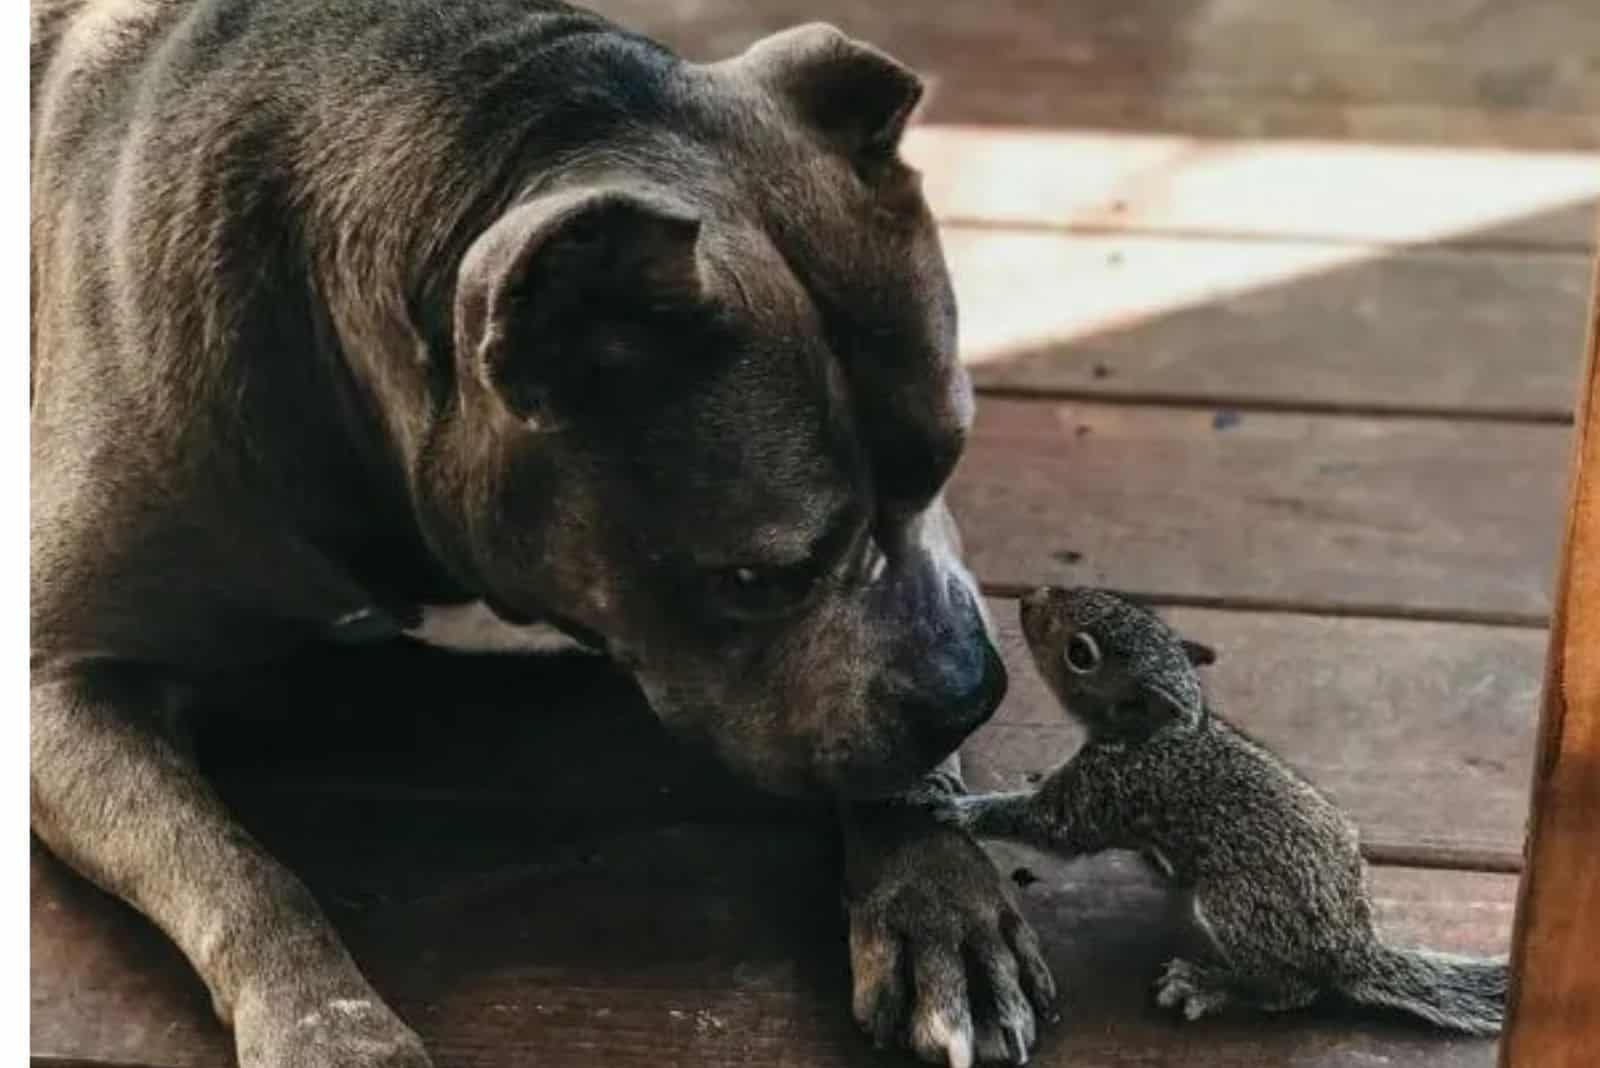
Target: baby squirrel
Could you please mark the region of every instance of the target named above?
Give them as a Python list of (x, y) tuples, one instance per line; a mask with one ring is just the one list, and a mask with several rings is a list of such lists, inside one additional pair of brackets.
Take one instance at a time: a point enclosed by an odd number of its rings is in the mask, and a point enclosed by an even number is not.
[(1156, 982), (1156, 1002), (1193, 1020), (1235, 1003), (1273, 1011), (1297, 1009), (1324, 995), (1406, 1011), (1445, 1028), (1484, 1036), (1500, 1031), (1507, 985), (1507, 962), (1386, 946), (1376, 934), (1355, 827), (1338, 809), (1269, 751), (1226, 722), (1207, 704), (1195, 669), (1216, 659), (1207, 647), (1183, 640), (1155, 614), (1103, 590), (1041, 588), (1021, 601), (1021, 624), (1038, 670), (1069, 713), (1086, 727), (1089, 739), (1072, 759), (1032, 792), (972, 795), (949, 800), (943, 815), (981, 836), (1011, 838), (1070, 856), (1114, 848), (1141, 850), (1169, 879), (1192, 890), (1194, 916), (1217, 950), (1215, 962), (1172, 959)]

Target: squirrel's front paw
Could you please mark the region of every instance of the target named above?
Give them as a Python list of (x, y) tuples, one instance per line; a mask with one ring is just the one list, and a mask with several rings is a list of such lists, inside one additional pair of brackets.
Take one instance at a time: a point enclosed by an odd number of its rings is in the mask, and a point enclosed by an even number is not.
[(973, 803), (977, 798), (967, 795), (956, 795), (941, 798), (927, 805), (926, 810), (933, 818), (943, 825), (963, 829), (970, 829), (977, 807)]

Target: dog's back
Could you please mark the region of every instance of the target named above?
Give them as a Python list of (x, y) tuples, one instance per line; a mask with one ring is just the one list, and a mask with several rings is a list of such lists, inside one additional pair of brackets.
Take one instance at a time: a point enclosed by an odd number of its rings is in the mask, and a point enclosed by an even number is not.
[[(171, 595), (172, 575), (196, 575), (199, 560), (216, 554), (215, 576), (183, 580), (200, 594), (265, 569), (304, 576), (306, 546), (361, 541), (373, 530), (409, 529), (409, 505), (382, 442), (423, 436), (430, 369), (422, 354), (440, 354), (459, 254), (508, 196), (572, 144), (616, 144), (615, 129), (661, 129), (659, 80), (672, 61), (663, 50), (590, 14), (543, 0), (338, 0), (44, 0), (32, 7), (30, 399), (35, 642), (123, 647), (140, 600)], [(229, 592), (229, 601), (297, 620), (324, 596), (280, 582)], [(237, 649), (242, 641), (210, 625), (182, 642)], [(114, 552), (85, 549), (104, 530), (119, 532)], [(171, 646), (172, 636), (152, 633), (137, 644)]]
[[(132, 374), (128, 363), (193, 358), (244, 332), (246, 290), (274, 284), (299, 291), (302, 282), (261, 275), (292, 258), (355, 288), (348, 314), (374, 321), (335, 324), (373, 342), (392, 325), (398, 288), (418, 281), (377, 276), (436, 253), (473, 198), (500, 177), (545, 103), (558, 96), (576, 61), (594, 76), (589, 98), (627, 92), (629, 99), (600, 103), (622, 114), (640, 105), (638, 72), (653, 64), (652, 48), (565, 4), (535, 0), (488, 0), (467, 4), (391, 0), (35, 0), (31, 10), (31, 169), (34, 389), (53, 376), (55, 353), (72, 348), (72, 363), (101, 362), (100, 394)], [(338, 264), (306, 264), (289, 241), (349, 254)], [(144, 392), (169, 368), (146, 366), (135, 384)], [(558, 65), (539, 62), (548, 48), (564, 48), (571, 58)], [(604, 115), (574, 115), (591, 135)]]
[[(198, 8), (205, 0), (33, 0), (30, 10), (30, 134), (35, 180), (65, 164), (89, 162), (81, 153), (94, 142), (126, 129), (130, 108), (136, 105), (136, 82), (184, 17)], [(34, 198), (36, 216), (41, 200)]]
[(65, 66), (89, 70), (102, 70), (122, 64), (140, 53), (148, 31), (158, 30), (189, 5), (189, 0), (32, 0), (30, 7), (30, 104), (35, 124), (43, 111), (41, 89), (60, 59)]

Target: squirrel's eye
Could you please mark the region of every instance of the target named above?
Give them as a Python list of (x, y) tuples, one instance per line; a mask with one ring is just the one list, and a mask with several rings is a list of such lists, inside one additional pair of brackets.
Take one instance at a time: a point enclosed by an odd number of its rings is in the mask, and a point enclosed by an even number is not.
[(1097, 644), (1089, 634), (1079, 632), (1073, 635), (1069, 640), (1063, 652), (1063, 657), (1066, 667), (1075, 674), (1084, 675), (1092, 674), (1100, 667), (1102, 660), (1101, 652)]

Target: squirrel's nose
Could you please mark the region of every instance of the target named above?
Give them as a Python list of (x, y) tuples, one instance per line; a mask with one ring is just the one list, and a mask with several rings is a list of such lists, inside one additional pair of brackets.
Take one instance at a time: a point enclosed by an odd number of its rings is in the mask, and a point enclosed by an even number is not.
[(1031, 618), (1037, 616), (1047, 608), (1055, 592), (1053, 587), (1041, 586), (1024, 595), (1019, 601), (1019, 613), (1025, 626)]
[(1023, 595), (1021, 602), (1024, 608), (1034, 608), (1043, 607), (1048, 601), (1054, 592), (1054, 588), (1050, 586), (1040, 586)]

